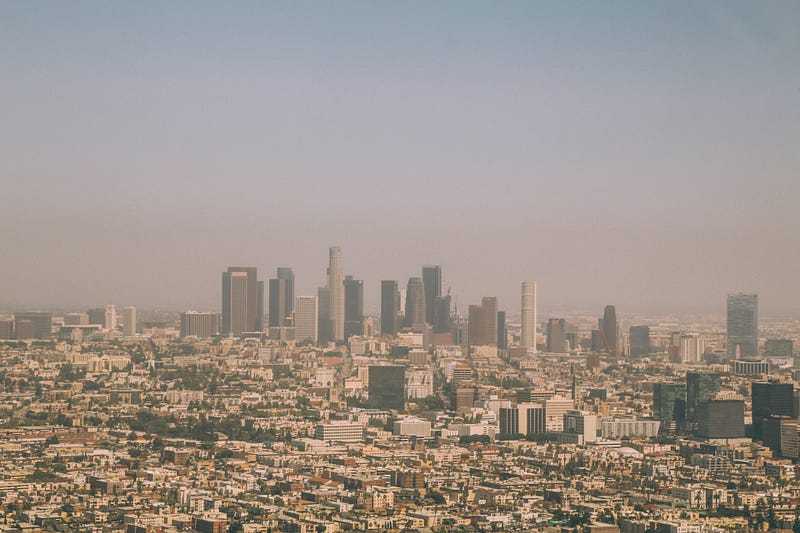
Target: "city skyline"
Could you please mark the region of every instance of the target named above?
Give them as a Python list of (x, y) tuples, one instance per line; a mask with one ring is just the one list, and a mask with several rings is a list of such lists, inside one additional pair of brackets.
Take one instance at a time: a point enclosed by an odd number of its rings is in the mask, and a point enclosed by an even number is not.
[(5, 246), (15, 258), (2, 267), (0, 308), (94, 305), (106, 301), (128, 302), (141, 308), (209, 308), (218, 301), (217, 289), (205, 282), (228, 264), (255, 265), (264, 272), (291, 264), (304, 295), (324, 283), (324, 249), (333, 241), (347, 251), (346, 270), (364, 280), (367, 307), (375, 305), (380, 279), (405, 280), (423, 264), (440, 264), (446, 269), (443, 290), (452, 285), (461, 307), (490, 292), (502, 303), (517, 299), (517, 280), (537, 279), (542, 307), (595, 308), (613, 300), (620, 310), (714, 311), (728, 292), (758, 292), (766, 315), (800, 316), (795, 274), (800, 266), (794, 199), (800, 195), (796, 142), (800, 134), (798, 4), (702, 3), (671, 6), (625, 2), (608, 6), (553, 3), (363, 5), (249, 5), (160, 6), (8, 2), (0, 6), (0, 63), (11, 73), (0, 91), (8, 109), (2, 130), (4, 193), (0, 203)]

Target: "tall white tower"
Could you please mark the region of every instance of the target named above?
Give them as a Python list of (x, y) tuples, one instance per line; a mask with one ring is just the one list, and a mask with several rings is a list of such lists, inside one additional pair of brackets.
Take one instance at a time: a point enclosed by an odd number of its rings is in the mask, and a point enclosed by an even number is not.
[(117, 325), (117, 319), (116, 310), (114, 304), (110, 304), (106, 306), (105, 317), (105, 327), (107, 330), (116, 331)]
[(298, 296), (295, 301), (294, 314), (294, 320), (296, 335), (296, 340), (299, 342), (309, 340), (316, 344), (318, 339), (318, 301), (316, 296)]
[(536, 346), (537, 303), (537, 295), (536, 282), (522, 282), (522, 288), (521, 311), (521, 343), (523, 347), (535, 350)]
[(328, 286), (330, 290), (330, 299), (329, 316), (331, 321), (333, 338), (336, 342), (344, 340), (344, 317), (345, 313), (344, 296), (344, 277), (341, 256), (341, 248), (338, 246), (334, 246), (329, 249)]
[(123, 332), (124, 336), (130, 337), (136, 335), (137, 326), (137, 322), (136, 307), (132, 306), (128, 306), (123, 309)]

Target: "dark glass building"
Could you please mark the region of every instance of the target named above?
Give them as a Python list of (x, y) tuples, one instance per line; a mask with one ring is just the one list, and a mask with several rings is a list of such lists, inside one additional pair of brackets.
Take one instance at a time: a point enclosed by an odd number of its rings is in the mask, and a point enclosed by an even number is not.
[(440, 297), (442, 293), (442, 275), (441, 266), (437, 265), (425, 265), (422, 269), (422, 277), (425, 294), (426, 322), (434, 326), (435, 320), (435, 305), (436, 299)]
[(633, 356), (645, 356), (649, 354), (651, 350), (650, 335), (650, 331), (648, 326), (632, 326), (629, 331), (630, 355)]
[(362, 280), (356, 280), (350, 275), (346, 275), (344, 281), (345, 315), (345, 340), (352, 336), (361, 335), (363, 327), (364, 289)]
[(381, 334), (396, 335), (398, 328), (398, 318), (400, 307), (400, 299), (398, 287), (398, 282), (393, 280), (383, 280), (381, 283)]
[(657, 383), (654, 385), (653, 400), (653, 414), (655, 418), (664, 422), (674, 422), (676, 427), (683, 427), (686, 415), (686, 396), (687, 386), (683, 383)]
[(763, 430), (765, 421), (772, 417), (787, 417), (792, 418), (796, 417), (794, 398), (794, 387), (792, 383), (784, 383), (775, 381), (752, 383), (752, 416), (754, 437), (759, 439), (763, 438)]
[(706, 373), (688, 372), (686, 375), (686, 419), (689, 423), (697, 421), (696, 407), (702, 402), (711, 400), (721, 389), (721, 375), (714, 373)]
[(548, 320), (547, 329), (547, 352), (552, 353), (563, 353), (567, 352), (566, 323), (564, 319), (553, 318)]
[(727, 295), (727, 348), (728, 356), (732, 358), (741, 358), (754, 357), (758, 355), (758, 298), (756, 294), (739, 293)]
[(371, 408), (389, 410), (401, 410), (404, 408), (405, 390), (405, 367), (401, 366), (369, 366), (368, 373), (368, 378), (369, 382), (368, 387), (368, 404)]
[(741, 438), (745, 436), (744, 419), (744, 402), (740, 400), (711, 400), (698, 403), (696, 411), (698, 424), (696, 435), (702, 438), (713, 439), (720, 439)]

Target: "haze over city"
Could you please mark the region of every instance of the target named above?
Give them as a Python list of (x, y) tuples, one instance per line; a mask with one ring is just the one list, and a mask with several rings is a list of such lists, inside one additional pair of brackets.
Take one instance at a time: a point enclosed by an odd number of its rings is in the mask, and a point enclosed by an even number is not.
[(380, 279), (406, 279), (426, 263), (443, 265), (444, 281), (464, 307), (490, 293), (515, 313), (521, 280), (538, 280), (541, 308), (597, 310), (612, 301), (621, 312), (723, 312), (727, 292), (758, 292), (763, 315), (800, 316), (797, 196), (800, 192), (800, 91), (798, 3), (788, 2), (546, 4), (536, 3), (257, 3), (213, 4), (5, 2), (0, 7), (0, 66), (3, 70), (0, 221), (4, 242), (0, 309), (75, 308), (120, 301), (144, 308), (215, 309), (219, 306), (219, 272), (229, 265), (255, 265), (264, 273), (286, 264), (297, 273), (298, 294), (311, 294), (324, 281), (327, 247), (341, 245), (345, 271), (365, 280), (366, 310), (378, 309)]

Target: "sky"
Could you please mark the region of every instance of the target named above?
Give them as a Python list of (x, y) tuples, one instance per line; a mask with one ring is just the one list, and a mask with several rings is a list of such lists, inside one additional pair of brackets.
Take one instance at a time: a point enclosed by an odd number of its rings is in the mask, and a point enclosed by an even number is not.
[(228, 265), (257, 266), (267, 280), (278, 266), (294, 267), (298, 294), (313, 294), (325, 281), (328, 246), (341, 245), (345, 272), (365, 281), (366, 310), (379, 309), (379, 280), (419, 277), (422, 264), (442, 264), (445, 282), (464, 309), (485, 295), (498, 295), (501, 310), (518, 313), (522, 280), (538, 281), (541, 309), (598, 309), (611, 302), (621, 312), (721, 312), (728, 292), (758, 292), (761, 315), (800, 317), (800, 3), (793, 1), (748, 2), (722, 1), (379, 2), (99, 2), (0, 2), (0, 185), (0, 309), (82, 308), (110, 303), (171, 310), (220, 308), (220, 274)]

